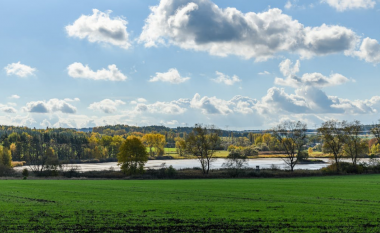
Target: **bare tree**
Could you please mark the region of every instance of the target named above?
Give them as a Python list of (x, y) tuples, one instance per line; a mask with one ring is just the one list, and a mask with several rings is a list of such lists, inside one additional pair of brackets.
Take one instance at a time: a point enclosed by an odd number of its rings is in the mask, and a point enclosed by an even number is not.
[(217, 147), (220, 143), (219, 131), (213, 126), (208, 127), (204, 127), (200, 124), (196, 124), (191, 133), (187, 137), (185, 141), (186, 143), (186, 149), (185, 147), (186, 152), (197, 157), (197, 158), (201, 164), (202, 170), (205, 175), (209, 173), (210, 166)]
[(368, 143), (367, 143), (360, 138), (360, 134), (363, 129), (363, 127), (360, 122), (356, 120), (351, 123), (348, 123), (344, 128), (344, 129), (346, 136), (346, 142), (343, 148), (344, 149), (344, 153), (351, 159), (353, 165), (356, 165), (358, 161), (359, 156), (365, 154), (368, 149)]
[(345, 128), (347, 126), (347, 122), (345, 121), (341, 122), (333, 120), (329, 120), (329, 121), (323, 123), (321, 127), (317, 129), (323, 141), (323, 149), (334, 156), (334, 158), (336, 166), (336, 169), (339, 173), (339, 163), (343, 155), (343, 147), (346, 142), (347, 138)]
[(273, 132), (274, 136), (279, 140), (282, 145), (287, 156), (283, 159), (286, 164), (290, 167), (291, 171), (293, 171), (296, 164), (297, 164), (298, 160), (297, 156), (299, 152), (301, 152), (302, 148), (306, 143), (307, 139), (306, 135), (307, 129), (307, 125), (299, 121), (298, 122), (286, 121), (274, 127)]

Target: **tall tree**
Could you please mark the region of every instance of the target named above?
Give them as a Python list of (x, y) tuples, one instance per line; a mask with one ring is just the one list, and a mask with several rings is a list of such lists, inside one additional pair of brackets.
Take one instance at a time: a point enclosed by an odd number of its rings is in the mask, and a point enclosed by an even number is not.
[(341, 159), (343, 155), (343, 147), (346, 142), (347, 138), (345, 128), (347, 126), (347, 122), (346, 121), (338, 122), (340, 121), (330, 120), (325, 122), (324, 122), (321, 127), (317, 129), (318, 132), (322, 139), (323, 143), (323, 147), (324, 151), (333, 155), (336, 166), (336, 171), (339, 172), (340, 168), (339, 164)]
[(344, 129), (346, 136), (346, 142), (343, 148), (344, 152), (351, 160), (353, 165), (356, 165), (358, 161), (359, 156), (366, 154), (368, 151), (368, 142), (365, 141), (361, 139), (360, 134), (363, 130), (363, 126), (360, 122), (356, 120), (351, 123), (347, 123), (344, 128)]
[(279, 140), (286, 153), (286, 158), (283, 159), (285, 163), (289, 166), (291, 171), (293, 172), (294, 168), (298, 162), (298, 155), (301, 151), (303, 146), (306, 144), (307, 140), (306, 133), (307, 129), (307, 125), (299, 121), (297, 122), (290, 121), (286, 121), (274, 127), (273, 132), (274, 136)]
[(148, 154), (145, 146), (140, 139), (136, 137), (130, 136), (121, 144), (120, 150), (117, 156), (118, 160), (118, 165), (120, 165), (123, 172), (128, 175), (140, 174), (144, 172), (144, 166), (148, 159)]
[(204, 174), (208, 174), (210, 167), (212, 161), (217, 147), (220, 143), (219, 131), (214, 126), (206, 127), (199, 124), (196, 124), (191, 133), (187, 137), (185, 141), (186, 143), (186, 149), (187, 153), (197, 157), (197, 158), (201, 164), (202, 170)]

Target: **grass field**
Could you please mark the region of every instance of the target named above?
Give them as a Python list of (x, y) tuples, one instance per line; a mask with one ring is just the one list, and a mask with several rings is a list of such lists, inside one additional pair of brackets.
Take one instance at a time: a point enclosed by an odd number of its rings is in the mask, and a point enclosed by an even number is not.
[(0, 180), (0, 232), (9, 231), (97, 231), (101, 232), (108, 231), (202, 231), (226, 229), (230, 231), (253, 231), (257, 230), (267, 232), (273, 231), (292, 232), (345, 232), (380, 231), (380, 175), (360, 175), (356, 176), (344, 176), (286, 179), (190, 180), (154, 180), (150, 181), (106, 180)]

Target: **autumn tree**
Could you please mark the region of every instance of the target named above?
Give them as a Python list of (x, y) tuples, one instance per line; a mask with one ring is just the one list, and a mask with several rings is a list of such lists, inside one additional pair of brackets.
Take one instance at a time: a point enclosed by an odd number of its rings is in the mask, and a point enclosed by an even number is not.
[(186, 152), (194, 156), (198, 159), (201, 164), (201, 169), (202, 167), (203, 174), (208, 174), (212, 160), (213, 160), (216, 149), (220, 143), (219, 131), (213, 126), (208, 127), (196, 124), (191, 133), (187, 137), (185, 141), (186, 143)]
[(321, 127), (317, 129), (318, 132), (323, 142), (323, 148), (325, 152), (332, 154), (336, 165), (336, 171), (339, 172), (339, 163), (343, 155), (343, 147), (346, 142), (347, 138), (345, 128), (347, 126), (347, 122), (346, 121), (338, 122), (340, 121), (330, 120), (325, 122), (324, 122)]
[(313, 153), (313, 148), (309, 147), (308, 150), (308, 154), (310, 157)]
[(119, 152), (117, 156), (118, 160), (118, 164), (121, 168), (124, 174), (128, 175), (141, 174), (144, 172), (144, 166), (148, 159), (148, 154), (145, 146), (140, 139), (136, 137), (130, 136), (123, 142), (120, 148)]
[(356, 165), (358, 161), (359, 156), (364, 155), (369, 152), (368, 151), (368, 142), (365, 141), (361, 139), (360, 134), (363, 130), (363, 126), (361, 125), (360, 121), (355, 120), (355, 121), (351, 123), (347, 123), (344, 128), (344, 129), (346, 136), (346, 142), (344, 146), (343, 145), (344, 154), (350, 158), (352, 162), (353, 165)]
[(142, 138), (142, 140), (144, 143), (149, 149), (149, 153), (152, 158), (154, 153), (152, 149), (154, 149), (155, 154), (158, 155), (163, 155), (164, 153), (164, 148), (166, 144), (165, 135), (153, 133), (149, 133), (151, 134), (145, 134)]
[(276, 126), (273, 130), (273, 134), (280, 142), (286, 154), (286, 158), (283, 158), (284, 162), (290, 167), (291, 171), (293, 171), (295, 166), (298, 162), (298, 155), (301, 151), (303, 146), (306, 144), (307, 140), (306, 133), (307, 129), (307, 125), (299, 121), (297, 122), (290, 121), (286, 121)]
[(185, 154), (186, 145), (186, 141), (182, 138), (180, 137), (176, 137), (175, 140), (175, 147), (177, 151), (177, 152), (180, 156), (184, 156)]
[(7, 147), (1, 146), (0, 147), (0, 165), (4, 165), (8, 167), (12, 167), (11, 166), (12, 159), (11, 152)]

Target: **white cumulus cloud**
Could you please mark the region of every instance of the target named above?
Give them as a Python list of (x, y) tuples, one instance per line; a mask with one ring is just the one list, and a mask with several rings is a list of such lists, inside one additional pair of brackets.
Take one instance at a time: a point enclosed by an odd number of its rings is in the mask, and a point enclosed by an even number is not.
[(72, 105), (68, 103), (64, 100), (55, 99), (51, 99), (48, 101), (34, 101), (27, 103), (25, 107), (23, 107), (23, 110), (27, 112), (36, 113), (43, 113), (60, 112), (65, 113), (72, 114), (76, 113), (77, 109)]
[(157, 82), (159, 81), (164, 82), (168, 82), (174, 84), (179, 84), (184, 82), (190, 79), (189, 77), (181, 77), (181, 76), (177, 69), (173, 68), (171, 69), (169, 69), (169, 71), (165, 73), (161, 73), (157, 72), (155, 76), (150, 79), (149, 82)]
[(65, 27), (67, 34), (72, 37), (76, 37), (82, 39), (87, 38), (89, 42), (93, 42), (108, 43), (120, 47), (124, 49), (128, 49), (131, 45), (129, 41), (129, 35), (127, 31), (127, 21), (120, 17), (110, 18), (110, 13), (113, 11), (102, 12), (96, 9), (93, 9), (93, 15), (83, 15), (78, 18), (73, 24)]
[(15, 75), (21, 77), (26, 77), (34, 75), (36, 69), (26, 65), (22, 64), (19, 62), (15, 63), (8, 64), (5, 68), (4, 68), (8, 76), (9, 75)]
[(151, 13), (146, 20), (146, 23), (139, 38), (139, 43), (144, 43), (147, 48), (161, 44), (172, 44), (182, 48), (208, 52), (213, 55), (220, 56), (236, 55), (247, 59), (254, 58), (258, 61), (265, 60), (283, 52), (297, 53), (306, 58), (314, 56), (350, 51), (355, 48), (359, 38), (352, 30), (341, 26), (324, 24), (318, 27), (307, 27), (288, 15), (283, 14), (281, 10), (276, 8), (260, 13), (250, 12), (244, 13), (234, 8), (220, 8), (210, 0), (161, 0), (157, 6), (151, 7)]
[(301, 78), (295, 75), (299, 72), (300, 66), (300, 62), (297, 60), (296, 64), (293, 64), (289, 59), (285, 59), (287, 60), (282, 61), (279, 66), (282, 73), (286, 78), (285, 79), (281, 78), (275, 78), (275, 84), (284, 86), (288, 86), (296, 88), (304, 86), (311, 86), (320, 88), (330, 86), (335, 86), (343, 84), (350, 81), (349, 79), (342, 75), (337, 73), (331, 74), (328, 78), (320, 73), (309, 73), (303, 74)]
[(232, 77), (229, 76), (220, 72), (216, 71), (216, 73), (218, 77), (214, 79), (211, 79), (214, 81), (218, 83), (223, 83), (227, 85), (233, 85), (238, 82), (242, 82), (241, 81), (238, 76), (235, 75)]
[(19, 99), (21, 97), (18, 95), (12, 95), (8, 98), (13, 99)]
[(108, 99), (104, 99), (103, 101), (91, 103), (88, 109), (101, 111), (108, 114), (113, 113), (117, 111), (117, 107), (121, 105), (125, 105), (126, 103), (120, 100), (115, 100), (115, 101)]
[(186, 106), (190, 105), (189, 104), (189, 100), (184, 101), (186, 102), (177, 101), (165, 102), (161, 102), (159, 101), (152, 104), (146, 104), (142, 103), (138, 104), (135, 108), (135, 111), (140, 112), (145, 112), (154, 113), (165, 114), (176, 115), (183, 114), (186, 110)]
[(370, 62), (375, 64), (380, 63), (380, 45), (378, 41), (367, 37), (363, 40), (359, 51), (355, 51), (353, 54), (357, 56), (361, 59), (365, 60), (366, 62)]
[(103, 69), (95, 71), (94, 71), (89, 67), (87, 65), (85, 66), (81, 63), (76, 62), (68, 66), (68, 75), (74, 78), (79, 78), (97, 80), (119, 81), (123, 81), (127, 79), (127, 75), (126, 77), (114, 64), (108, 66), (108, 69)]
[(10, 104), (6, 105), (2, 104), (0, 104), (0, 111), (4, 112), (5, 113), (16, 113), (17, 111), (16, 109), (10, 106)]

